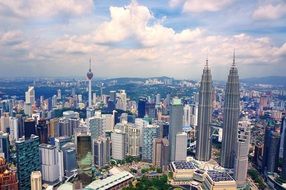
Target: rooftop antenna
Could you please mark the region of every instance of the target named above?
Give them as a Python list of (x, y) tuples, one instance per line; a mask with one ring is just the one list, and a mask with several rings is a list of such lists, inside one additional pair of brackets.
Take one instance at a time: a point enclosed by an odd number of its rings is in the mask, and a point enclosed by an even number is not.
[(233, 61), (232, 66), (235, 66), (235, 48), (233, 51)]

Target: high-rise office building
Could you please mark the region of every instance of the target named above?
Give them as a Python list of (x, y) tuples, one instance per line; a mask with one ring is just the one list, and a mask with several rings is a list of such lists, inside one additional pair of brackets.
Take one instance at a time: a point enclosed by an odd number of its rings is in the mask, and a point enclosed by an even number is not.
[(222, 146), (221, 161), (221, 165), (226, 168), (233, 168), (234, 164), (235, 149), (237, 140), (237, 129), (240, 109), (239, 104), (240, 101), (239, 82), (238, 70), (235, 64), (235, 55), (234, 53), (233, 59), (233, 63), (230, 69), (226, 86), (225, 94), (224, 107), (223, 130)]
[(284, 152), (283, 153), (284, 149), (284, 143), (286, 139), (286, 119), (285, 119), (286, 117), (282, 118), (282, 119), (280, 131), (281, 141), (280, 139), (280, 143), (279, 147), (280, 145), (279, 152), (279, 158), (283, 158)]
[(278, 132), (274, 131), (270, 128), (270, 130), (266, 128), (265, 137), (264, 147), (263, 162), (263, 169), (264, 173), (268, 173), (266, 172), (272, 173), (276, 171), (278, 166), (279, 154), (279, 149), (280, 135)]
[(92, 145), (91, 138), (90, 134), (81, 133), (76, 135), (77, 156), (77, 162), (80, 170), (82, 171), (86, 169), (91, 167), (92, 163), (92, 149), (91, 151)]
[(10, 149), (9, 134), (7, 133), (3, 133), (5, 132), (0, 131), (0, 154), (3, 154), (3, 156), (9, 163), (10, 159)]
[(112, 158), (116, 160), (123, 160), (125, 157), (127, 152), (126, 143), (127, 139), (127, 135), (122, 131), (118, 129), (116, 129), (112, 132), (111, 136), (112, 146)]
[(40, 142), (41, 143), (48, 143), (48, 129), (47, 124), (45, 119), (41, 119), (38, 122), (37, 126), (36, 124), (36, 135), (39, 136)]
[(188, 104), (187, 103), (184, 107), (184, 111), (183, 122), (183, 126), (186, 127), (190, 127), (191, 123), (191, 106)]
[(63, 154), (63, 158), (64, 172), (65, 176), (69, 177), (70, 176), (73, 174), (77, 167), (76, 158), (76, 153), (75, 144), (70, 142), (62, 146), (61, 151), (62, 149)]
[(62, 136), (60, 137), (56, 137), (55, 140), (55, 145), (57, 149), (62, 149), (63, 146), (68, 143), (72, 141), (72, 137), (66, 136)]
[(6, 132), (9, 132), (9, 127), (10, 129), (9, 124), (9, 113), (7, 112), (5, 113), (2, 114), (4, 115), (0, 115), (1, 119), (0, 120), (0, 128), (1, 126), (0, 131)]
[(161, 101), (161, 95), (159, 94), (157, 94), (155, 98), (155, 101), (156, 107), (160, 107)]
[(9, 120), (9, 128), (10, 126), (9, 138), (11, 143), (14, 144), (15, 141), (19, 139), (19, 131), (18, 118), (14, 117), (10, 117)]
[(42, 176), (40, 171), (32, 171), (30, 178), (31, 178), (31, 190), (42, 190)]
[(187, 133), (183, 132), (179, 133), (177, 133), (176, 138), (175, 157), (175, 161), (186, 161), (187, 153)]
[(212, 103), (211, 99), (212, 95), (212, 80), (211, 71), (208, 65), (208, 60), (206, 60), (206, 64), (203, 70), (203, 74), (201, 79), (199, 95), (198, 117), (198, 125), (196, 129), (196, 159), (202, 161), (206, 161), (210, 160), (211, 156), (211, 129), (210, 125), (212, 114)]
[(34, 135), (31, 135), (30, 139), (26, 139), (21, 138), (15, 143), (16, 145), (16, 155), (17, 161), (16, 159), (17, 165), (17, 174), (19, 182), (19, 189), (25, 189), (23, 190), (30, 189), (31, 187), (30, 180), (30, 176), (32, 171), (40, 171), (41, 167), (39, 149), (39, 137)]
[[(282, 167), (281, 178), (285, 180), (286, 180), (286, 151), (285, 152), (284, 150), (286, 150), (286, 137), (286, 133), (283, 134), (283, 157)], [(282, 124), (285, 129), (286, 127), (286, 118), (285, 116), (282, 120)], [(281, 138), (282, 140), (282, 135)]]
[(239, 187), (245, 185), (247, 176), (248, 164), (248, 157), (250, 141), (250, 122), (246, 119), (238, 122), (238, 129), (237, 138), (235, 158), (234, 165), (234, 177)]
[(57, 150), (55, 146), (47, 144), (40, 144), (39, 151), (40, 151), (42, 178), (45, 183), (51, 184), (55, 184), (59, 179), (59, 166)]
[(168, 169), (169, 161), (169, 142), (167, 139), (163, 138), (155, 138), (153, 142), (153, 151), (152, 162), (154, 166), (162, 168), (164, 170)]
[(116, 100), (116, 91), (110, 91), (110, 99), (108, 100), (115, 102)]
[(140, 140), (140, 129), (134, 125), (128, 125), (127, 129), (128, 131), (127, 139), (128, 141), (128, 155), (136, 157), (137, 156), (139, 156)]
[(120, 90), (118, 94), (117, 92), (118, 101), (117, 99), (116, 105), (116, 109), (119, 109), (125, 111), (127, 110), (127, 96), (125, 90)]
[(110, 160), (110, 142), (109, 138), (100, 137), (96, 140), (93, 140), (93, 146), (92, 144), (93, 152), (93, 165), (97, 167), (98, 168), (100, 168), (108, 164)]
[(25, 118), (24, 125), (24, 134), (26, 139), (29, 139), (30, 138), (32, 134), (36, 135), (36, 124), (35, 120), (31, 118), (27, 118), (26, 120)]
[(160, 135), (160, 127), (157, 125), (147, 125), (147, 126), (143, 128), (143, 139), (142, 156), (142, 160), (149, 162), (152, 162), (153, 150), (153, 143), (154, 139), (159, 137)]
[(170, 152), (170, 161), (175, 161), (176, 147), (176, 135), (182, 131), (183, 123), (183, 106), (180, 99), (176, 98), (173, 98), (171, 105), (170, 112), (170, 130), (169, 134)]
[(138, 118), (144, 118), (146, 111), (146, 100), (147, 102), (146, 98), (142, 97), (140, 97), (138, 103)]
[(49, 137), (59, 137), (60, 133), (59, 128), (59, 119), (57, 118), (52, 118), (51, 120), (50, 118), (48, 131)]
[(29, 90), (25, 92), (25, 103), (28, 104), (34, 105), (35, 103), (35, 91), (33, 86), (29, 86), (28, 89)]
[(60, 100), (62, 99), (62, 96), (61, 89), (58, 89), (57, 92), (57, 99)]
[(91, 117), (86, 120), (88, 120), (88, 124), (90, 128), (91, 136), (92, 139), (95, 140), (99, 138), (100, 136), (104, 136), (103, 123), (104, 119), (102, 117), (100, 112), (98, 113), (96, 113), (95, 116)]
[(7, 164), (5, 158), (0, 156), (0, 189), (3, 190), (18, 190), (18, 182), (16, 174), (16, 172), (10, 169)]

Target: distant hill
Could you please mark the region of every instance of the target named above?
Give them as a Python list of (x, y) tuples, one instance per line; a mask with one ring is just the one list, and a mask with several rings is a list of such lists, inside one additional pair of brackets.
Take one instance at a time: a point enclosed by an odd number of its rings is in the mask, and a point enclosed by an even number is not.
[(265, 77), (249, 78), (241, 79), (241, 82), (253, 84), (268, 84), (273, 85), (286, 86), (286, 76), (267, 76), (269, 77)]

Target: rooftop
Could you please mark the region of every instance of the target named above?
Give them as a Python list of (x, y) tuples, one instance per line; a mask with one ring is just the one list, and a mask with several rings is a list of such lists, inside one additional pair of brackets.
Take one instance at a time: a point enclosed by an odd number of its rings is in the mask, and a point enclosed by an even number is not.
[(106, 178), (102, 180), (96, 180), (94, 181), (85, 188), (87, 190), (99, 190), (97, 189), (104, 190), (109, 189), (114, 186), (123, 182), (126, 180), (133, 178), (133, 175), (130, 173), (126, 171), (124, 171), (119, 173), (118, 173)]
[(208, 172), (207, 170), (207, 173), (212, 180), (216, 182), (223, 181), (234, 181), (234, 180), (229, 174), (225, 172), (221, 172), (213, 170), (209, 170)]
[(175, 169), (196, 169), (196, 168), (192, 162), (182, 161), (176, 161), (172, 162), (172, 163)]

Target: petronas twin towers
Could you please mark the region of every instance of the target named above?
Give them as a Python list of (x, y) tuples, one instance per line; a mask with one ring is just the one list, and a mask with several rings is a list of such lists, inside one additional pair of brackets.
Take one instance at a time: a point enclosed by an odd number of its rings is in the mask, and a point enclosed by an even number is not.
[[(222, 148), (221, 161), (221, 165), (226, 168), (233, 168), (234, 162), (235, 145), (237, 140), (237, 128), (239, 117), (239, 81), (238, 70), (235, 64), (235, 53), (233, 56), (233, 63), (230, 69), (226, 86), (225, 94), (224, 107), (223, 131)], [(210, 127), (212, 111), (212, 80), (211, 71), (208, 65), (208, 61), (207, 59), (203, 72), (199, 94), (199, 105), (198, 122), (196, 148), (196, 159), (202, 161), (206, 161), (210, 160), (211, 156), (211, 127)]]

